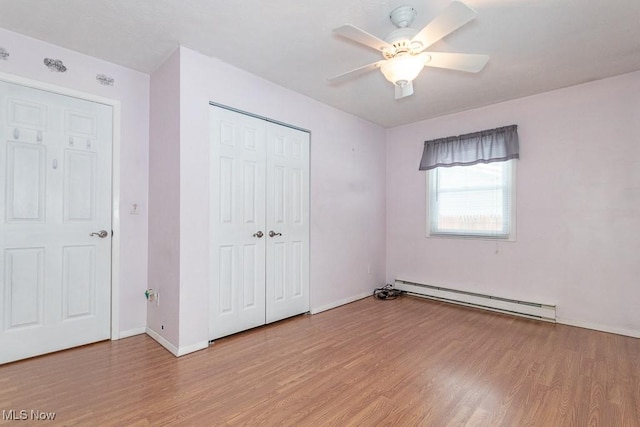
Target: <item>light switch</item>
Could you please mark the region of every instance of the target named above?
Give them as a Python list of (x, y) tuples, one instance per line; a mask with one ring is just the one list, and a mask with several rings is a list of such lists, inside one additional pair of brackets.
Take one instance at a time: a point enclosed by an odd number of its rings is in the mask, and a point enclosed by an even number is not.
[(135, 202), (131, 204), (130, 209), (130, 214), (133, 215), (139, 215), (140, 213), (140, 204), (136, 202)]

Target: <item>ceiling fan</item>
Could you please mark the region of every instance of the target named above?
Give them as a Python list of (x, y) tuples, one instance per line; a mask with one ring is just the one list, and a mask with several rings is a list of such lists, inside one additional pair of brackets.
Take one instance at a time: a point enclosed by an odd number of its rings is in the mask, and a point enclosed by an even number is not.
[(481, 71), (489, 59), (488, 55), (435, 52), (424, 52), (428, 47), (472, 20), (477, 16), (477, 12), (458, 1), (453, 1), (444, 11), (421, 30), (414, 29), (410, 27), (417, 13), (414, 8), (407, 6), (398, 7), (391, 12), (389, 18), (397, 28), (389, 34), (383, 40), (351, 24), (346, 24), (333, 30), (334, 33), (372, 48), (382, 53), (384, 59), (378, 61), (330, 78), (329, 82), (334, 82), (379, 68), (387, 80), (395, 85), (395, 98), (399, 99), (413, 94), (413, 81), (425, 66), (435, 67), (475, 73)]

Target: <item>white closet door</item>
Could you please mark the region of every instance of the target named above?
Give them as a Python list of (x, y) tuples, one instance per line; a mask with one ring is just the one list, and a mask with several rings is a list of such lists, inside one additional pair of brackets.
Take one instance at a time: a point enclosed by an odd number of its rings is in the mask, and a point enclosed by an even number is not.
[(211, 340), (264, 324), (265, 320), (265, 235), (265, 215), (265, 121), (212, 106), (210, 110), (211, 140), (210, 219), (211, 242), (210, 247), (211, 266), (210, 311), (209, 334)]
[[(7, 362), (110, 338), (111, 244), (111, 213), (112, 107), (5, 82), (0, 83), (0, 251), (0, 363)], [(105, 230), (102, 237), (90, 234)]]
[(266, 319), (268, 323), (309, 311), (309, 154), (310, 142), (308, 133), (268, 122), (267, 129), (267, 247)]

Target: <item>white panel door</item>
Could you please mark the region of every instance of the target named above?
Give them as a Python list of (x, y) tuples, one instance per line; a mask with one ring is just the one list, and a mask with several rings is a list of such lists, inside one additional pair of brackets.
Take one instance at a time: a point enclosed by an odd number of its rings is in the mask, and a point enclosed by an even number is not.
[[(8, 362), (110, 338), (111, 244), (111, 209), (112, 107), (0, 81), (0, 251), (0, 363)], [(101, 230), (107, 231), (103, 238), (93, 234)]]
[(210, 275), (211, 281), (209, 305), (210, 309), (209, 334), (211, 340), (265, 324), (265, 150), (265, 128), (262, 120), (216, 107), (210, 107), (211, 164), (210, 191)]
[(266, 221), (267, 227), (266, 322), (269, 323), (309, 311), (309, 152), (310, 144), (309, 133), (272, 123), (267, 123), (267, 198)]

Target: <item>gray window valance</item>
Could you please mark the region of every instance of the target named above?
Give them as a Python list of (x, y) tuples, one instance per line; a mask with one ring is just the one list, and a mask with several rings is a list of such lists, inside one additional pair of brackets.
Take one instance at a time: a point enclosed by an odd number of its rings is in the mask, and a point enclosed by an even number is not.
[(418, 170), (429, 170), (441, 166), (445, 167), (502, 161), (519, 158), (519, 141), (517, 131), (517, 125), (508, 126), (461, 135), (437, 139), (425, 142), (423, 154)]

